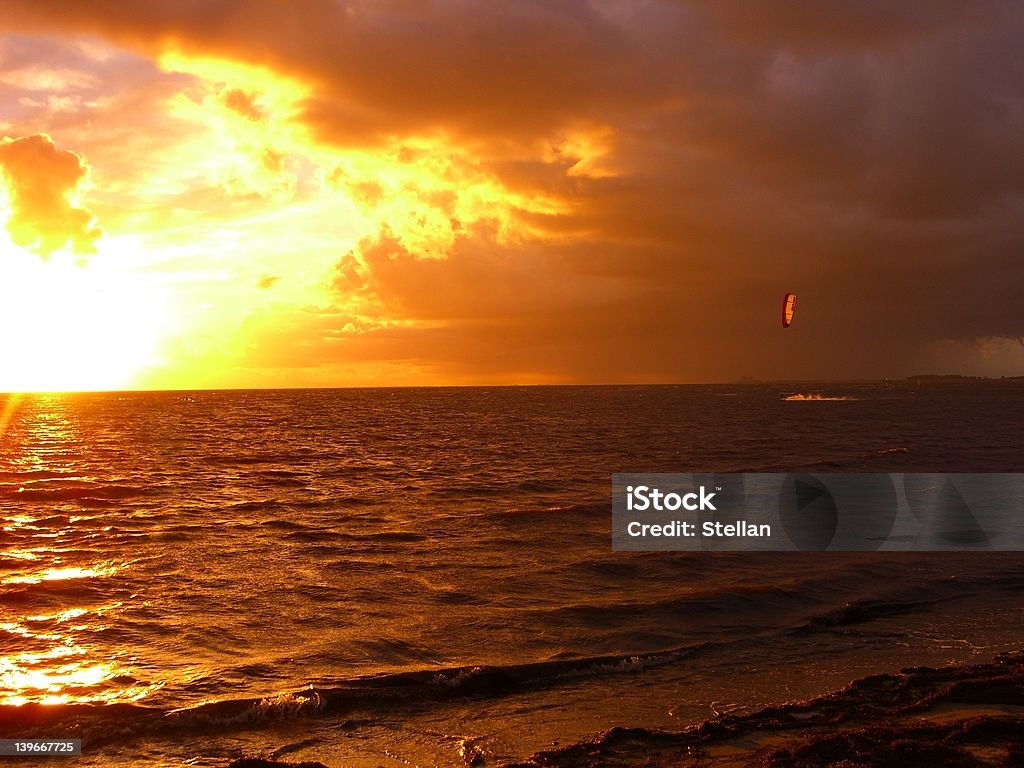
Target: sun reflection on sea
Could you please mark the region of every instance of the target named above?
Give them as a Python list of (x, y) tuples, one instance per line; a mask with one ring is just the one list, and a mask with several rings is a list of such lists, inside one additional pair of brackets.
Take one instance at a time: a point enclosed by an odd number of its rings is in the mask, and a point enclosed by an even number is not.
[(77, 655), (85, 655), (85, 651), (75, 648), (58, 648), (48, 654), (17, 654), (0, 658), (0, 685), (5, 690), (0, 695), (0, 705), (21, 705), (32, 702), (45, 704), (94, 703), (98, 702), (107, 703), (136, 701), (147, 695), (156, 686), (139, 684), (126, 687), (109, 688), (104, 685), (115, 678), (124, 679), (125, 673), (112, 663), (68, 658)]
[(8, 577), (0, 581), (4, 584), (37, 584), (44, 581), (52, 581), (104, 577), (111, 575), (118, 570), (118, 566), (112, 565), (90, 568), (70, 567), (50, 568), (42, 572)]
[[(92, 650), (76, 641), (75, 636), (85, 630), (96, 631), (96, 624), (78, 624), (66, 627), (58, 626), (70, 620), (86, 617), (90, 612), (84, 609), (69, 609), (50, 616), (32, 616), (23, 621), (0, 624), (0, 632), (19, 638), (21, 645), (44, 646), (46, 650), (21, 650), (0, 656), (0, 705), (20, 705), (28, 703), (59, 704), (93, 702), (105, 703), (135, 701), (145, 696), (158, 686), (144, 684), (134, 679), (126, 668), (113, 659), (100, 660)], [(36, 631), (30, 624), (58, 624), (55, 629)]]
[(0, 705), (134, 702), (160, 686), (138, 680), (130, 647), (110, 644), (108, 637), (113, 617), (131, 607), (124, 599), (121, 577), (130, 566), (96, 543), (106, 538), (110, 526), (92, 522), (95, 515), (83, 514), (79, 498), (97, 482), (86, 470), (95, 437), (80, 429), (73, 395), (33, 395), (21, 398), (17, 409), (6, 408), (0, 436), (0, 504), (4, 511), (0, 518), (0, 597), (19, 595), (0, 619)]

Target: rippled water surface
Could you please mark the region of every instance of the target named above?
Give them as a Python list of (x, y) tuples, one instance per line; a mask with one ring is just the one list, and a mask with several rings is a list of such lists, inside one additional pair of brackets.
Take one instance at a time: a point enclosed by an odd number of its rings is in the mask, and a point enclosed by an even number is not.
[[(609, 496), (613, 471), (1022, 471), (1024, 388), (1018, 381), (919, 385), (514, 388), (333, 390), (0, 396), (0, 669), (1, 735), (20, 732), (18, 708), (36, 701), (53, 706), (51, 732), (77, 728), (96, 746), (87, 760), (178, 765), (181, 759), (256, 750), (293, 738), (285, 723), (269, 737), (236, 730), (238, 712), (318, 712), (310, 741), (294, 753), (353, 764), (456, 763), (468, 737), (493, 758), (521, 756), (559, 735), (579, 737), (613, 723), (680, 723), (833, 683), (872, 668), (977, 655), (1012, 646), (1022, 629), (1024, 562), (1018, 554), (876, 555), (625, 554), (611, 552)], [(75, 703), (136, 703), (109, 713), (110, 720), (134, 719), (145, 741), (146, 717), (198, 711), (217, 737), (158, 744), (128, 760), (99, 727), (82, 732)], [(792, 674), (812, 654), (816, 672)], [(357, 722), (342, 740), (337, 726)]]

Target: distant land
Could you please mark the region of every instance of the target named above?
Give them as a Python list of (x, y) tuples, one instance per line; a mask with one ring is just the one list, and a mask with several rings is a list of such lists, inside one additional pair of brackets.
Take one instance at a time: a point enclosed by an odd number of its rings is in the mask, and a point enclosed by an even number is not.
[(977, 380), (991, 380), (995, 381), (1008, 380), (1024, 380), (1024, 376), (1003, 376), (997, 377), (975, 376), (971, 376), (956, 374), (920, 374), (909, 376), (904, 380), (914, 382), (942, 381)]
[(999, 377), (956, 374), (918, 374), (900, 378), (834, 379), (760, 379), (747, 374), (730, 383), (739, 384), (780, 384), (803, 383), (821, 384), (840, 383), (897, 382), (902, 381), (916, 383), (967, 381), (1024, 381), (1024, 376), (997, 376)]

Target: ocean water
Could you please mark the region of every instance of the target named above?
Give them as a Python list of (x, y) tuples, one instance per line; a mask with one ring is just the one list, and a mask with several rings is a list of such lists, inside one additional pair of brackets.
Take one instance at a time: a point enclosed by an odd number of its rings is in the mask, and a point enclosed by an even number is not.
[(824, 692), (865, 674), (915, 665), (982, 659), (1020, 646), (1024, 620), (1024, 556), (1015, 553), (867, 554), (613, 553), (610, 538), (610, 485), (613, 472), (857, 471), (1024, 472), (1024, 383), (1017, 381), (941, 381), (882, 384), (456, 388), (79, 394), (0, 397), (0, 736), (83, 737), (86, 753), (75, 765), (222, 765), (244, 753), (321, 761), (332, 766), (500, 764), (523, 759), (539, 749), (585, 739), (613, 725), (679, 728), (723, 712), (739, 712)]

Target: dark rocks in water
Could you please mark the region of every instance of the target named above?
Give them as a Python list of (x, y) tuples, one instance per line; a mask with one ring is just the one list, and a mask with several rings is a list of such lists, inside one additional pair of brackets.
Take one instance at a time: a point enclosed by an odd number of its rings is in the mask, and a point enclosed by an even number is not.
[(929, 765), (959, 768), (1024, 765), (1024, 652), (998, 655), (990, 664), (907, 669), (896, 675), (877, 675), (857, 680), (837, 692), (808, 701), (775, 706), (748, 715), (720, 717), (681, 731), (652, 731), (641, 728), (614, 728), (592, 741), (538, 753), (517, 768), (635, 768), (658, 765), (728, 768), (809, 768), (828, 765), (845, 768), (916, 768)]
[[(843, 730), (775, 748), (770, 748), (755, 756), (750, 764), (759, 768), (809, 768), (827, 765), (867, 768), (918, 768), (929, 765), (951, 768), (979, 768), (983, 766), (1004, 765), (1015, 743), (1020, 740), (1022, 724), (1021, 717), (1005, 717), (983, 716), (944, 724), (883, 726)], [(987, 747), (991, 751), (992, 761), (981, 760), (974, 753)]]

